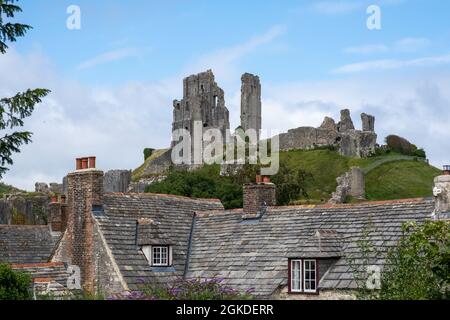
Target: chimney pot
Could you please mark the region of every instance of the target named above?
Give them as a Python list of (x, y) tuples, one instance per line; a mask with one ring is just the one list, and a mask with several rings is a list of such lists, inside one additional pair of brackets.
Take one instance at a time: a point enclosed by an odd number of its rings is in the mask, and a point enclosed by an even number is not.
[(271, 180), (269, 176), (264, 176), (263, 181), (265, 183), (270, 183), (271, 181)]
[(77, 158), (76, 161), (76, 170), (81, 170), (82, 166), (82, 160), (81, 158)]
[(65, 195), (61, 195), (61, 204), (65, 204), (66, 202), (66, 196)]
[(96, 158), (95, 156), (91, 156), (90, 158), (89, 156), (89, 168), (94, 168), (95, 170), (96, 164)]
[(261, 183), (262, 181), (262, 176), (258, 174), (257, 176), (256, 174), (256, 183)]
[(81, 168), (84, 169), (88, 169), (88, 158), (82, 158), (81, 163), (82, 161), (82, 165)]
[(52, 195), (54, 196), (51, 196), (51, 203), (57, 203), (58, 201), (58, 199), (56, 195)]

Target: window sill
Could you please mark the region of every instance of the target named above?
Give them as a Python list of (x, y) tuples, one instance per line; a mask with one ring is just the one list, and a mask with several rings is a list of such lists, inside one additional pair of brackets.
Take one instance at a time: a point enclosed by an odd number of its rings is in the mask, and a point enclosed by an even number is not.
[(152, 266), (151, 269), (152, 272), (174, 272), (176, 271), (174, 267), (172, 266)]

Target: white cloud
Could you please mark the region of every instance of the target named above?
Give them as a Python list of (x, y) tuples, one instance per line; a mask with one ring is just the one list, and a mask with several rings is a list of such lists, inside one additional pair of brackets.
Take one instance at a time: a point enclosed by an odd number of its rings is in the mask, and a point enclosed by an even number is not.
[(245, 56), (266, 45), (271, 43), (285, 33), (286, 27), (282, 25), (275, 25), (262, 34), (254, 37), (240, 44), (226, 48), (223, 48), (199, 57), (196, 61), (189, 63), (182, 71), (183, 76), (192, 73), (197, 73), (201, 70), (212, 69), (217, 77), (223, 82), (234, 82), (240, 77), (239, 72), (239, 60)]
[(334, 73), (342, 74), (349, 73), (358, 73), (372, 71), (380, 71), (397, 69), (411, 67), (429, 67), (446, 64), (450, 64), (450, 54), (446, 55), (440, 56), (434, 56), (408, 60), (388, 59), (368, 61), (357, 63), (350, 64), (342, 66), (331, 71)]
[(13, 156), (14, 164), (3, 179), (8, 183), (31, 191), (34, 187), (34, 183), (41, 180), (45, 182), (60, 181), (64, 175), (74, 169), (74, 159), (79, 156), (98, 155), (98, 166), (105, 170), (117, 168), (128, 169), (135, 168), (141, 164), (143, 158), (142, 151), (144, 147), (166, 148), (170, 143), (171, 117), (172, 113), (171, 102), (176, 93), (172, 84), (164, 81), (157, 83), (127, 83), (117, 87), (92, 88), (73, 81), (64, 80), (52, 71), (52, 67), (41, 55), (22, 56), (12, 49), (0, 59), (0, 97), (9, 96), (14, 93), (28, 88), (43, 87), (51, 89), (52, 93), (36, 108), (32, 116), (25, 121), (25, 129), (33, 132), (33, 143), (22, 147), (20, 153)]
[(394, 44), (394, 50), (400, 52), (415, 52), (425, 48), (429, 46), (431, 42), (429, 39), (423, 38), (405, 38), (400, 40)]
[(101, 54), (97, 56), (83, 62), (78, 65), (77, 68), (79, 70), (89, 69), (95, 67), (99, 65), (121, 60), (129, 58), (138, 56), (138, 50), (135, 48), (124, 48), (122, 49), (112, 50)]
[(368, 54), (385, 53), (389, 51), (389, 47), (383, 44), (373, 44), (369, 45), (364, 45), (360, 46), (348, 47), (343, 50), (344, 53), (355, 54)]
[(309, 83), (287, 83), (263, 88), (263, 129), (277, 129), (284, 131), (301, 126), (319, 126), (325, 116), (330, 116), (339, 121), (339, 109), (350, 108), (355, 126), (361, 127), (360, 112), (366, 112), (376, 116), (376, 129), (379, 143), (383, 143), (383, 138), (390, 134), (397, 134), (403, 136), (419, 146), (425, 148), (432, 163), (437, 167), (450, 162), (450, 132), (447, 127), (450, 122), (450, 114), (447, 109), (450, 104), (450, 72), (440, 75), (418, 72), (411, 76), (405, 77), (397, 75), (385, 76), (377, 78), (363, 77), (354, 77), (350, 79)]
[(390, 46), (385, 44), (369, 44), (365, 45), (348, 47), (343, 49), (343, 53), (356, 54), (377, 54), (390, 52), (399, 53), (410, 53), (419, 51), (427, 47), (431, 44), (431, 40), (424, 38), (419, 38), (409, 37), (398, 40)]

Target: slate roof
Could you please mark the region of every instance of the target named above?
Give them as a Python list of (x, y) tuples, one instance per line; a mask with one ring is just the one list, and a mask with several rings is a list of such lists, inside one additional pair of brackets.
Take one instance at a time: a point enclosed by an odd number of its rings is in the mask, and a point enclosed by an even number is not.
[(51, 232), (49, 226), (33, 226), (11, 225), (0, 225), (0, 263), (18, 264), (29, 263), (41, 263), (48, 262), (62, 234), (60, 233)]
[[(153, 194), (131, 194), (112, 193), (104, 195), (103, 213), (93, 213), (125, 281), (131, 290), (135, 289), (143, 282), (165, 283), (174, 278), (183, 276), (194, 212), (208, 210), (223, 210), (223, 206), (219, 200), (209, 199), (194, 199), (176, 196)], [(147, 218), (156, 223), (160, 233), (164, 234), (164, 240), (174, 244), (173, 251), (173, 268), (160, 268), (151, 267), (137, 244), (138, 239), (137, 230), (137, 220), (141, 218)], [(138, 237), (140, 242), (144, 241), (142, 237)]]
[[(187, 276), (207, 278), (216, 277), (224, 278), (224, 283), (241, 290), (254, 289), (255, 295), (268, 296), (281, 287), (287, 285), (288, 271), (287, 272), (288, 258), (298, 257), (325, 258), (335, 257), (335, 261), (319, 282), (319, 289), (349, 289), (357, 287), (350, 270), (349, 257), (353, 257), (357, 266), (360, 262), (361, 255), (356, 241), (364, 239), (364, 230), (370, 225), (369, 239), (381, 253), (373, 263), (377, 265), (383, 265), (382, 253), (395, 244), (401, 234), (401, 227), (404, 222), (412, 220), (422, 222), (431, 216), (434, 206), (432, 200), (420, 199), (405, 200), (376, 203), (367, 203), (355, 205), (279, 207), (268, 208), (266, 214), (259, 220), (242, 220), (242, 210), (207, 212), (198, 213), (195, 222), (194, 232)], [(320, 246), (318, 236), (322, 237)]]
[(67, 271), (66, 264), (58, 262), (54, 262), (52, 263), (46, 263), (24, 264), (13, 264), (12, 267), (14, 270), (29, 273), (32, 275), (34, 288), (36, 294), (40, 294), (44, 293), (48, 290), (55, 295), (61, 295), (68, 294), (68, 279), (70, 275)]

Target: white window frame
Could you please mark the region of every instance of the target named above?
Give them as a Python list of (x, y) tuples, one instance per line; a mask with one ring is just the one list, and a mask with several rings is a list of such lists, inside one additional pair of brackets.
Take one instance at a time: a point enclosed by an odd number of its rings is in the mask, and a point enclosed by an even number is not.
[[(172, 266), (172, 246), (164, 245), (156, 245), (152, 246), (143, 246), (141, 251), (145, 254), (144, 255), (149, 263), (150, 266), (159, 267), (167, 267)], [(165, 248), (166, 250), (166, 263), (161, 263), (161, 261), (157, 263), (155, 263), (154, 254), (154, 250), (157, 249), (162, 249)], [(160, 253), (161, 255), (161, 250)]]
[[(317, 291), (317, 260), (315, 259), (304, 259), (303, 262), (303, 288), (305, 293), (316, 293)], [(306, 279), (306, 272), (308, 271), (313, 271), (315, 276), (313, 279)], [(314, 289), (306, 289), (306, 282), (313, 283), (314, 283)], [(307, 262), (311, 263), (312, 261), (314, 264), (314, 268), (312, 269), (310, 268), (309, 267), (307, 271), (306, 264)]]
[[(290, 261), (290, 272), (291, 270), (290, 279), (291, 283), (290, 284), (290, 291), (293, 293), (301, 293), (303, 288), (302, 286), (303, 284), (302, 278), (303, 274), (302, 272), (303, 268), (303, 263), (301, 259), (293, 259), (291, 260)], [(298, 270), (299, 279), (294, 279), (294, 263), (298, 263), (300, 270)], [(299, 289), (294, 289), (294, 280), (296, 280), (298, 281)]]

